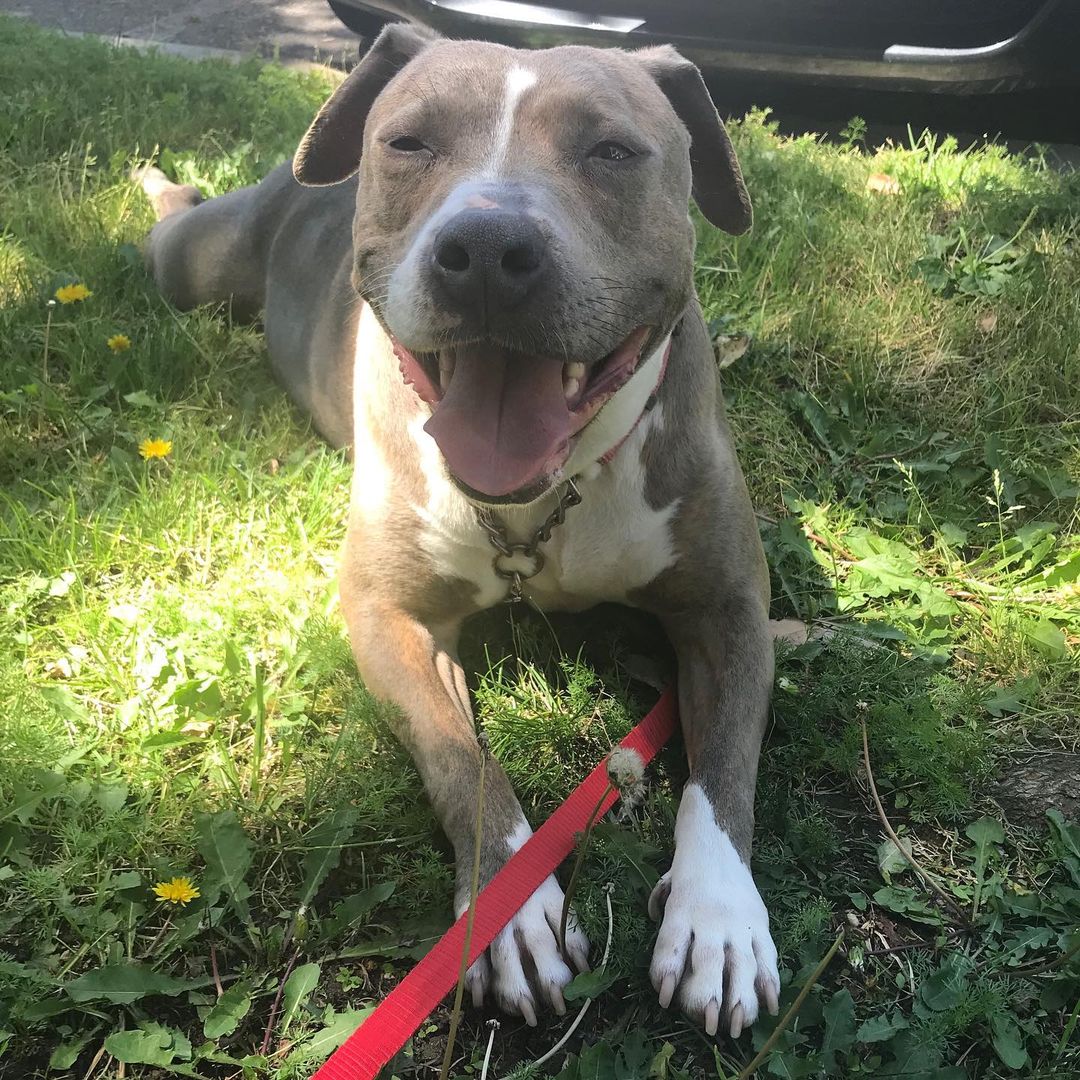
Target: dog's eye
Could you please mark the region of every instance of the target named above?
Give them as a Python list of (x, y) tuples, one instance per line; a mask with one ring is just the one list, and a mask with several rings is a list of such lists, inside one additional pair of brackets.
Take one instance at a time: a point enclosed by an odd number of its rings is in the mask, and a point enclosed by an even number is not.
[(418, 139), (412, 136), (400, 136), (390, 141), (389, 145), (394, 149), (402, 152), (411, 153), (430, 150), (427, 146)]
[(591, 150), (589, 156), (607, 161), (623, 161), (637, 156), (634, 151), (622, 144), (607, 140), (599, 143)]

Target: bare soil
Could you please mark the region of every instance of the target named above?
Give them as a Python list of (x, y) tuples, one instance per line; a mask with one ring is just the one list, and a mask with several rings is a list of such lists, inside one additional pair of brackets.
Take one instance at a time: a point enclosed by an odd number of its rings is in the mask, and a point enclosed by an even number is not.
[(1014, 757), (995, 786), (992, 795), (1010, 822), (1040, 829), (1045, 823), (1045, 812), (1050, 809), (1056, 809), (1068, 820), (1080, 820), (1080, 754), (1067, 751), (1046, 750), (1042, 751), (1026, 751)]

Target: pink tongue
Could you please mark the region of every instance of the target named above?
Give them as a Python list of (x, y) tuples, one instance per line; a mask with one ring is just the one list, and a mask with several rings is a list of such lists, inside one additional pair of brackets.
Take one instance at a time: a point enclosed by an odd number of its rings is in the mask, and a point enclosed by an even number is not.
[(563, 391), (561, 360), (515, 353), (495, 346), (479, 345), (459, 349), (451, 383), (424, 428), (436, 441), (453, 475), (475, 491), (495, 497), (509, 495), (538, 479), (558, 463), (551, 461), (564, 446), (572, 433), (572, 420)]

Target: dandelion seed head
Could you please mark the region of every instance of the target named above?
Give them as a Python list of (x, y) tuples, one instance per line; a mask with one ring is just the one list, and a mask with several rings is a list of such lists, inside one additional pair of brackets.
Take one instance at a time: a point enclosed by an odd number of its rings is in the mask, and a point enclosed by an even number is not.
[(607, 763), (607, 773), (612, 784), (619, 789), (634, 788), (642, 782), (645, 768), (643, 760), (637, 751), (626, 747), (618, 747), (610, 753)]

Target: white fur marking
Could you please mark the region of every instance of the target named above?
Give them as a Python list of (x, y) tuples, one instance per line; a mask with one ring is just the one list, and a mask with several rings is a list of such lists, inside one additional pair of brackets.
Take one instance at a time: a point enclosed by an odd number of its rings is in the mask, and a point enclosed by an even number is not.
[(511, 850), (515, 853), (520, 850), (531, 837), (533, 835), (533, 831), (526, 821), (522, 820), (515, 828), (513, 832), (505, 839)]
[[(581, 476), (582, 503), (568, 512), (564, 523), (544, 546), (545, 568), (525, 586), (531, 600), (546, 610), (580, 610), (602, 601), (622, 601), (634, 589), (645, 585), (676, 560), (671, 524), (680, 501), (653, 510), (645, 496), (645, 473), (640, 454), (648, 433), (663, 423), (663, 407), (658, 404), (629, 434), (616, 457), (593, 476)], [(423, 429), (425, 414), (420, 412), (410, 421), (409, 431), (417, 445), (428, 492), (427, 503), (413, 507), (421, 523), (419, 543), (432, 560), (437, 573), (470, 581), (477, 588), (476, 603), (489, 607), (506, 598), (508, 585), (493, 572), (491, 545), (478, 523), (475, 507), (449, 482), (438, 446)], [(497, 513), (513, 537), (529, 537), (555, 506), (551, 495), (525, 507), (500, 507)]]
[(386, 505), (391, 481), (389, 468), (372, 433), (374, 426), (368, 422), (368, 397), (370, 393), (369, 380), (373, 378), (377, 367), (371, 354), (376, 350), (386, 348), (386, 337), (369, 306), (364, 303), (358, 320), (353, 365), (354, 460), (352, 487), (352, 505), (364, 520), (370, 520), (379, 516)]
[(421, 523), (419, 545), (431, 558), (436, 572), (445, 576), (463, 578), (477, 587), (476, 602), (484, 607), (493, 606), (506, 596), (507, 583), (497, 577), (492, 568), (493, 551), (478, 521), (475, 508), (448, 479), (439, 447), (423, 428), (427, 419), (426, 410), (418, 412), (409, 422), (408, 430), (418, 449), (421, 468), (425, 478), (428, 496), (426, 504), (412, 506)]
[(493, 178), (498, 176), (504, 162), (512, 134), (517, 107), (523, 94), (537, 82), (536, 73), (515, 64), (507, 72), (504, 82), (504, 95), (498, 125), (494, 134), (491, 155), (483, 171), (484, 177)]
[[(646, 438), (665, 421), (661, 402), (645, 415), (641, 412), (657, 385), (669, 339), (664, 339), (586, 427), (562, 473), (578, 477), (583, 498), (544, 546), (545, 568), (525, 586), (530, 599), (543, 609), (580, 610), (602, 601), (623, 602), (631, 591), (647, 584), (676, 560), (671, 525), (680, 500), (655, 510), (645, 497), (645, 470), (640, 457)], [(423, 430), (427, 410), (421, 410), (409, 421), (409, 432), (417, 446), (427, 489), (427, 503), (413, 507), (421, 523), (419, 544), (431, 558), (437, 573), (470, 581), (477, 589), (476, 602), (486, 608), (506, 598), (508, 585), (493, 572), (491, 544), (478, 523), (475, 508), (448, 479), (438, 444)], [(555, 506), (552, 494), (524, 507), (499, 507), (496, 512), (514, 538), (528, 539)], [(598, 459), (620, 443), (619, 451), (608, 465), (599, 466)]]
[[(503, 1009), (534, 1019), (539, 1007), (551, 1005), (563, 1012), (562, 990), (574, 975), (561, 957), (556, 936), (565, 895), (553, 875), (544, 880), (492, 942), (487, 954), (476, 961), (469, 970), (467, 980), (475, 1003), (479, 1001), (493, 982), (496, 999)], [(566, 940), (568, 952), (582, 970), (588, 959), (589, 943), (574, 919), (568, 921)], [(515, 854), (533, 834), (523, 818), (505, 840)], [(543, 1000), (536, 1002), (525, 971), (525, 957), (530, 959), (536, 974), (536, 982)], [(458, 916), (463, 913), (466, 905), (458, 904)]]
[[(613, 459), (588, 480), (583, 470), (579, 484), (583, 502), (568, 512), (564, 524), (554, 531), (544, 549), (546, 569), (526, 586), (529, 594), (541, 607), (572, 606), (556, 602), (559, 595), (579, 598), (578, 608), (602, 601), (625, 601), (631, 591), (647, 584), (677, 560), (671, 525), (679, 505), (679, 499), (657, 510), (650, 505), (645, 495), (646, 473), (640, 454), (649, 434), (664, 424), (664, 410), (659, 404), (633, 427)], [(581, 463), (585, 465), (616, 445), (616, 438), (594, 454), (590, 452)], [(505, 515), (515, 534), (526, 534), (510, 515)], [(565, 475), (575, 475), (577, 469), (575, 452)], [(603, 411), (617, 403), (612, 399)]]
[[(741, 1005), (743, 1024), (750, 1025), (759, 1013), (759, 989), (766, 1000), (779, 993), (776, 950), (770, 935), (768, 914), (750, 873), (725, 831), (717, 825), (711, 804), (699, 784), (689, 783), (685, 788), (677, 816), (674, 860), (657, 890), (670, 889), (651, 965), (651, 979), (663, 999), (678, 984), (681, 1006), (691, 1018), (699, 1021)], [(730, 995), (725, 1001), (725, 968)]]

